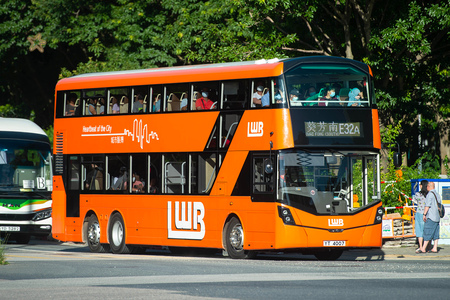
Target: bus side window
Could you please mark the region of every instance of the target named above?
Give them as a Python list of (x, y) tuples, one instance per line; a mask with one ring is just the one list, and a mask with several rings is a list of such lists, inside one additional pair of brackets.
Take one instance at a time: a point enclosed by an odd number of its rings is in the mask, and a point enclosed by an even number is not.
[(183, 194), (187, 193), (186, 179), (187, 169), (187, 163), (186, 154), (177, 154), (167, 154), (163, 156), (163, 162), (164, 170), (163, 177), (164, 181), (163, 192), (170, 194)]
[(166, 86), (166, 111), (178, 111), (187, 110), (187, 106), (189, 95), (188, 91), (189, 89), (189, 85), (184, 83), (182, 84), (172, 84)]
[(107, 157), (107, 161), (108, 161), (106, 173), (107, 174), (106, 179), (106, 187), (108, 190), (119, 191), (125, 192), (129, 190), (129, 155), (112, 155)]
[(272, 193), (274, 190), (274, 177), (273, 170), (270, 169), (274, 167), (272, 167), (274, 162), (270, 162), (270, 157), (253, 157), (253, 193)]
[(68, 186), (68, 190), (79, 190), (80, 188), (80, 167), (79, 160), (78, 156), (70, 156), (68, 159), (68, 178), (69, 182)]
[(198, 155), (192, 155), (191, 158), (190, 174), (191, 188), (191, 193), (196, 194), (205, 194), (209, 193), (215, 180), (217, 172), (217, 161), (216, 154), (200, 154)]
[(88, 190), (92, 191), (99, 190), (104, 190), (104, 164), (102, 156), (94, 155), (88, 155), (82, 157), (82, 174), (83, 186), (82, 190)]
[(265, 91), (268, 91), (270, 85), (270, 81), (267, 79), (257, 79), (252, 81), (252, 86), (251, 107), (254, 108), (261, 108), (262, 106), (262, 102), (261, 100), (263, 96)]
[(196, 102), (191, 104), (195, 106), (195, 110), (216, 110), (219, 106), (221, 99), (221, 91), (220, 93), (221, 84), (216, 81), (213, 82), (206, 82), (196, 83), (192, 85), (193, 97), (197, 97)]
[(136, 154), (132, 156), (131, 180), (131, 193), (148, 193), (149, 177), (149, 168), (147, 167), (148, 157), (146, 154)]

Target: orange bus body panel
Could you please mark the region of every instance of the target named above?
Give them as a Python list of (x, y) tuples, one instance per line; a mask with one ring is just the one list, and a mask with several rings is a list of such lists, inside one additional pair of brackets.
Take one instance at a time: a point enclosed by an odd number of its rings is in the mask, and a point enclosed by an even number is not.
[(52, 233), (55, 238), (63, 241), (67, 241), (65, 234), (66, 224), (66, 195), (63, 181), (62, 176), (53, 176), (53, 184), (52, 199), (53, 199), (52, 206)]
[[(55, 127), (58, 133), (64, 133), (64, 154), (95, 153), (116, 153), (151, 152), (175, 152), (180, 150), (187, 151), (203, 151), (219, 113), (215, 111), (200, 113), (161, 114), (143, 115), (128, 115), (109, 117), (100, 117), (60, 119), (55, 119)], [(55, 150), (57, 141), (55, 139), (54, 144)]]
[(373, 144), (374, 148), (381, 149), (381, 141), (380, 130), (379, 121), (378, 110), (374, 109), (372, 109), (372, 114), (373, 132)]
[(266, 151), (270, 150), (270, 141), (273, 141), (273, 149), (282, 149), (294, 147), (294, 143), (292, 135), (292, 128), (286, 124), (291, 124), (289, 110), (285, 109), (272, 109), (270, 110), (247, 110), (244, 114), (236, 131), (234, 136), (233, 141), (230, 145), (229, 151), (238, 150), (249, 150), (247, 149)]

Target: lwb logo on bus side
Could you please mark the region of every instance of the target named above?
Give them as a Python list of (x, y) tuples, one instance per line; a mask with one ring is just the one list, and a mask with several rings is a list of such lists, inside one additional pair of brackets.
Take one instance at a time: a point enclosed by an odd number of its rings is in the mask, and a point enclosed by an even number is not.
[[(205, 235), (205, 224), (203, 220), (205, 213), (205, 209), (203, 203), (199, 202), (181, 202), (181, 211), (180, 208), (180, 202), (175, 200), (174, 205), (174, 214), (172, 211), (172, 201), (168, 201), (167, 207), (168, 221), (168, 238), (175, 239), (181, 239), (202, 240)], [(172, 229), (172, 217), (174, 217), (175, 225), (175, 229)]]
[(248, 126), (247, 135), (249, 137), (259, 137), (263, 136), (263, 122), (259, 121), (260, 122), (248, 122)]
[(342, 219), (328, 219), (328, 225), (331, 227), (339, 227), (344, 226), (344, 220)]

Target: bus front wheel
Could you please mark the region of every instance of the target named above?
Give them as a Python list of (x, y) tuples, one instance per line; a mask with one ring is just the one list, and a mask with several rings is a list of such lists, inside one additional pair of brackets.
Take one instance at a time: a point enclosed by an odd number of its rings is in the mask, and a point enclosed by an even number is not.
[(225, 232), (225, 245), (228, 256), (234, 259), (238, 259), (253, 258), (256, 256), (256, 252), (252, 251), (246, 251), (243, 249), (244, 245), (244, 233), (241, 222), (233, 216), (227, 224)]
[(128, 254), (132, 252), (132, 248), (126, 245), (125, 242), (126, 233), (123, 218), (120, 213), (117, 213), (112, 216), (110, 220), (109, 235), (109, 239), (111, 250), (114, 254)]
[(87, 230), (86, 232), (87, 242), (91, 252), (100, 253), (108, 252), (109, 250), (109, 245), (100, 243), (100, 233), (101, 235), (99, 222), (97, 216), (94, 214), (89, 217), (88, 222)]
[(314, 256), (319, 260), (326, 260), (330, 261), (332, 260), (336, 260), (343, 254), (343, 250), (341, 249), (324, 249), (326, 250), (321, 250), (318, 252), (314, 253)]

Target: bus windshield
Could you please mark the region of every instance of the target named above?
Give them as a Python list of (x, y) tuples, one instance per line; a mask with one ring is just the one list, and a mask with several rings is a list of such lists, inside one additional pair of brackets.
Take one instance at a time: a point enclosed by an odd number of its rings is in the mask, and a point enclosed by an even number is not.
[(346, 107), (367, 107), (374, 102), (369, 92), (369, 88), (368, 75), (360, 70), (350, 65), (330, 64), (303, 64), (286, 72), (285, 76), (288, 89), (290, 104), (292, 106), (323, 106)]
[(52, 190), (51, 171), (51, 156), (50, 147), (46, 144), (31, 141), (7, 140), (0, 140), (0, 193), (6, 194), (12, 192), (24, 193), (35, 192), (43, 192)]
[(367, 176), (373, 176), (376, 183), (377, 171), (376, 163), (377, 155), (368, 153), (315, 152), (296, 151), (292, 152), (282, 151), (279, 155), (279, 167), (278, 200), (294, 207), (316, 214), (322, 214), (345, 213), (368, 203), (378, 195), (377, 187), (373, 185), (369, 188), (367, 178), (362, 177), (361, 174), (367, 174)]

